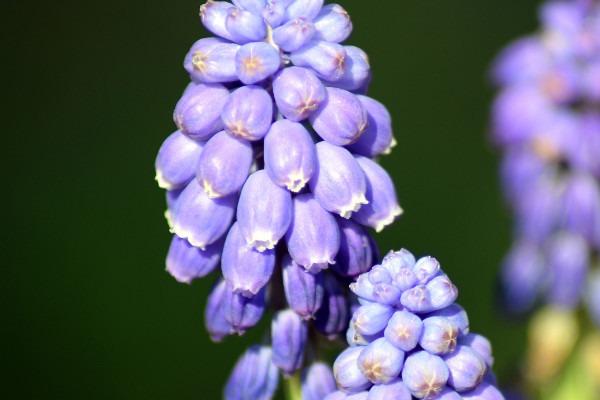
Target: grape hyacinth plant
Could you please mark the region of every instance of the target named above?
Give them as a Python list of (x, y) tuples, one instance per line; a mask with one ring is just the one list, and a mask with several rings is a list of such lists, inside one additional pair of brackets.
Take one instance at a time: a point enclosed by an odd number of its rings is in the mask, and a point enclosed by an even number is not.
[[(522, 314), (539, 304), (545, 302), (550, 310), (543, 310), (532, 320), (530, 340), (548, 344), (531, 343), (527, 375), (540, 387), (548, 386), (547, 381), (560, 370), (577, 339), (578, 329), (573, 328), (576, 309), (584, 304), (596, 328), (600, 327), (600, 124), (600, 3), (595, 0), (547, 1), (540, 8), (541, 29), (534, 34), (518, 39), (501, 52), (494, 64), (492, 77), (500, 90), (492, 109), (492, 139), (503, 152), (501, 179), (504, 196), (514, 215), (514, 243), (502, 264), (501, 279), (504, 304), (511, 313)], [(551, 342), (543, 325), (563, 334)]]
[(391, 177), (373, 158), (388, 153), (395, 144), (389, 113), (381, 103), (365, 95), (372, 75), (366, 54), (359, 48), (341, 44), (350, 34), (353, 26), (346, 11), (338, 4), (323, 5), (323, 0), (236, 0), (232, 2), (210, 0), (199, 8), (202, 25), (216, 36), (195, 41), (184, 60), (184, 67), (191, 79), (172, 115), (178, 129), (163, 142), (156, 160), (156, 181), (167, 193), (166, 219), (174, 236), (166, 259), (167, 271), (178, 281), (188, 283), (221, 268), (206, 302), (205, 324), (213, 341), (220, 341), (230, 333), (242, 334), (258, 323), (267, 308), (275, 312), (270, 332), (271, 344), (250, 347), (237, 364), (224, 391), (226, 399), (270, 399), (277, 387), (279, 374), (302, 377), (300, 389), (306, 399), (319, 399), (335, 389), (330, 369), (313, 357), (306, 357), (305, 350), (318, 345), (308, 339), (319, 333), (333, 339), (346, 331), (348, 324), (349, 282), (378, 261), (377, 248), (368, 228), (379, 232), (402, 214)]
[(359, 305), (353, 314), (347, 336), (349, 347), (339, 355), (334, 364), (334, 373), (339, 390), (327, 396), (325, 400), (352, 399), (383, 400), (390, 399), (402, 400), (421, 399), (457, 400), (462, 399), (495, 400), (505, 399), (496, 386), (495, 377), (491, 369), (493, 362), (490, 342), (481, 335), (470, 333), (467, 312), (455, 302), (459, 293), (446, 274), (441, 270), (439, 262), (431, 257), (423, 257), (418, 260), (406, 249), (388, 254), (379, 265), (360, 275), (349, 287), (358, 297)]

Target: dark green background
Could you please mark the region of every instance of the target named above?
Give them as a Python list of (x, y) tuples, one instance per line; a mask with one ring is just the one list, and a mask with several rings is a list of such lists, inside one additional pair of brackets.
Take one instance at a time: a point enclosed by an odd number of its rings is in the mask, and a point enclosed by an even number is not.
[[(163, 269), (170, 238), (164, 218), (164, 193), (155, 185), (153, 163), (160, 144), (174, 129), (171, 112), (188, 79), (181, 65), (189, 46), (203, 34), (196, 1), (3, 1), (0, 10), (2, 85), (2, 230), (1, 349), (2, 381), (0, 395), (3, 399), (193, 399), (217, 399), (233, 363), (244, 348), (261, 337), (264, 325), (241, 338), (229, 337), (224, 344), (211, 344), (203, 327), (203, 309), (210, 279), (189, 286), (176, 283)], [(523, 328), (505, 321), (494, 308), (494, 281), (498, 264), (510, 241), (509, 215), (501, 205), (497, 183), (497, 157), (485, 138), (491, 92), (485, 73), (494, 54), (508, 41), (535, 28), (535, 1), (492, 0), (340, 1), (354, 19), (354, 33), (346, 43), (359, 46), (369, 54), (374, 77), (369, 94), (384, 103), (391, 112), (398, 147), (381, 161), (394, 178), (405, 215), (390, 229), (377, 236), (382, 251), (406, 247), (418, 255), (433, 254), (460, 289), (459, 301), (469, 310), (472, 330), (485, 334), (494, 342), (497, 373), (506, 378), (516, 366), (524, 343)]]

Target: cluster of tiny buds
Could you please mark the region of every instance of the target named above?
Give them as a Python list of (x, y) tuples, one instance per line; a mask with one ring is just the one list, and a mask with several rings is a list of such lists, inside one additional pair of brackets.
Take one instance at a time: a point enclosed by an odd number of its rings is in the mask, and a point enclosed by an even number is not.
[(552, 0), (540, 6), (541, 28), (539, 32), (516, 40), (499, 55), (493, 70), (494, 81), (502, 89), (493, 106), (493, 140), (504, 152), (501, 170), (501, 178), (505, 196), (515, 215), (515, 244), (503, 263), (502, 278), (507, 308), (516, 313), (530, 309), (536, 301), (542, 300), (566, 309), (575, 309), (586, 295), (591, 318), (600, 324), (600, 271), (593, 263), (600, 250), (600, 3), (589, 0)]
[(372, 270), (359, 276), (356, 282), (350, 285), (351, 290), (358, 295), (360, 305), (354, 312), (347, 335), (349, 347), (338, 356), (333, 369), (339, 390), (328, 395), (325, 400), (353, 399), (383, 400), (388, 399), (406, 400), (420, 399), (457, 400), (461, 399), (500, 400), (504, 398), (496, 387), (495, 377), (491, 369), (493, 361), (490, 343), (485, 337), (469, 332), (469, 322), (465, 310), (455, 302), (458, 292), (456, 288), (440, 268), (440, 264), (434, 258), (426, 257), (416, 260), (411, 253), (404, 249), (397, 252), (390, 252), (379, 265), (374, 266)]

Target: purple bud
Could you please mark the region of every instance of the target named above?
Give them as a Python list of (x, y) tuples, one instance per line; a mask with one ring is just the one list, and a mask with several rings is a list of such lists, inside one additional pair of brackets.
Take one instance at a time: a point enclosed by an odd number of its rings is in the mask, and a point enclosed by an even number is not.
[(261, 11), (261, 15), (271, 28), (275, 28), (279, 26), (283, 21), (285, 17), (285, 11), (286, 7), (289, 2), (286, 0), (269, 0), (263, 7)]
[(336, 258), (336, 262), (332, 267), (334, 271), (343, 276), (348, 277), (353, 277), (367, 271), (376, 262), (371, 245), (370, 234), (361, 226), (353, 221), (337, 217), (336, 218), (340, 232), (340, 246)]
[(325, 100), (327, 95), (325, 87), (323, 84), (312, 71), (305, 68), (291, 66), (280, 71), (275, 77), (273, 81), (273, 94), (278, 108), (285, 117), (293, 121), (300, 121), (306, 118), (322, 104)]
[(551, 105), (549, 101), (540, 91), (530, 87), (530, 85), (520, 85), (509, 87), (499, 94), (494, 103), (492, 111), (494, 130), (493, 134), (495, 142), (503, 146), (526, 142), (535, 132), (551, 112)]
[(458, 337), (460, 338), (468, 334), (469, 334), (469, 322), (467, 314), (463, 307), (456, 303), (454, 303), (446, 307), (428, 314), (427, 317), (437, 316), (446, 318), (454, 322), (458, 326), (459, 332)]
[(321, 400), (327, 396), (327, 395), (336, 391), (336, 385), (332, 370), (327, 364), (320, 362), (316, 362), (303, 370), (301, 377), (302, 400)]
[(430, 295), (430, 299), (433, 310), (438, 310), (449, 306), (455, 301), (458, 295), (458, 290), (446, 275), (434, 277), (429, 283), (425, 284)]
[(538, 37), (526, 37), (513, 42), (501, 52), (494, 63), (493, 73), (494, 79), (498, 85), (510, 85), (510, 84), (530, 81), (539, 77), (548, 66), (550, 59), (547, 51)]
[(477, 388), (471, 391), (467, 392), (461, 394), (463, 400), (505, 400), (505, 399), (501, 392), (497, 388), (486, 382), (482, 382)]
[(337, 224), (333, 216), (322, 208), (311, 194), (302, 194), (293, 198), (293, 215), (292, 222), (285, 236), (289, 253), (294, 260), (308, 270), (316, 272), (321, 269), (326, 269), (329, 264), (333, 264), (340, 245), (340, 236)]
[(318, 15), (323, 5), (324, 0), (295, 0), (291, 1), (286, 10), (286, 20), (290, 20), (301, 17), (311, 21)]
[(166, 193), (167, 210), (165, 211), (164, 215), (170, 229), (172, 229), (174, 221), (174, 212), (177, 201), (180, 195), (183, 191), (183, 189), (177, 189), (173, 190), (167, 190)]
[(577, 133), (578, 140), (572, 151), (569, 158), (574, 167), (591, 172), (600, 180), (600, 114), (591, 112), (584, 114), (580, 122), (580, 126)]
[(341, 353), (334, 362), (333, 371), (339, 389), (347, 393), (356, 393), (368, 389), (372, 384), (363, 374), (359, 368), (357, 360), (364, 347), (360, 346), (358, 347), (352, 347), (348, 348)]
[(315, 146), (309, 133), (301, 124), (283, 119), (272, 124), (264, 142), (264, 155), (265, 169), (274, 183), (280, 186), (285, 187), (290, 191), (297, 192), (301, 190), (313, 175), (317, 165), (317, 159)]
[(219, 262), (224, 241), (220, 240), (208, 246), (203, 250), (193, 246), (186, 240), (174, 235), (166, 260), (166, 270), (179, 282), (189, 283), (196, 278), (204, 277), (215, 269)]
[(195, 165), (204, 143), (191, 139), (180, 131), (176, 131), (167, 138), (163, 143), (160, 149), (155, 163), (156, 171), (156, 179), (160, 187), (169, 190), (185, 187), (193, 178), (195, 174)]
[(398, 204), (396, 193), (392, 179), (383, 168), (373, 161), (365, 157), (359, 156), (355, 158), (366, 176), (366, 198), (369, 203), (362, 206), (360, 210), (353, 214), (352, 218), (361, 224), (374, 228), (378, 233), (394, 221), (396, 217), (400, 216), (403, 211)]
[(375, 285), (373, 294), (379, 304), (394, 305), (398, 304), (401, 296), (402, 291), (393, 284), (391, 283), (380, 282)]
[(245, 84), (253, 84), (261, 81), (273, 74), (281, 67), (281, 58), (279, 52), (272, 46), (263, 42), (253, 42), (241, 46), (235, 55), (235, 70), (238, 78)]
[(406, 311), (396, 311), (390, 319), (388, 324), (384, 332), (386, 339), (395, 346), (406, 352), (410, 351), (415, 348), (419, 340), (423, 328), (423, 324), (420, 318), (414, 314)]
[(415, 312), (420, 313), (427, 312), (435, 310), (431, 302), (431, 296), (426, 286), (424, 285), (418, 285), (402, 293), (401, 300), (401, 304), (409, 310)]
[(535, 299), (545, 280), (546, 271), (545, 264), (542, 254), (536, 245), (525, 242), (517, 242), (513, 246), (504, 260), (501, 267), (501, 279), (503, 291), (502, 295), (506, 307), (512, 312), (521, 312), (526, 310), (532, 306)]
[(313, 40), (308, 43), (299, 49), (290, 54), (290, 59), (295, 66), (311, 68), (321, 78), (328, 81), (336, 81), (342, 78), (346, 69), (346, 54), (343, 46), (334, 43), (316, 40)]
[(309, 121), (318, 135), (325, 140), (333, 144), (341, 146), (350, 144), (356, 142), (367, 126), (368, 122), (367, 113), (365, 108), (355, 95), (343, 89), (333, 88), (328, 87), (326, 99), (315, 112), (309, 115)]
[(433, 257), (427, 256), (419, 259), (413, 267), (413, 271), (416, 277), (419, 284), (425, 284), (438, 274), (440, 270), (440, 265), (438, 261)]
[(233, 292), (233, 287), (228, 282), (223, 292), (222, 305), (225, 318), (232, 326), (232, 332), (236, 332), (240, 335), (244, 334), (246, 330), (256, 325), (259, 321), (263, 314), (265, 306), (265, 289), (261, 290), (254, 296), (250, 298)]
[(600, 103), (600, 60), (595, 60), (589, 64), (583, 74), (583, 81), (582, 88), (585, 90), (587, 98), (596, 103)]
[(433, 354), (445, 354), (453, 352), (456, 348), (457, 344), (458, 331), (458, 326), (452, 320), (442, 317), (434, 316), (423, 319), (423, 330), (419, 342), (420, 346), (425, 350)]
[(273, 114), (273, 104), (270, 94), (264, 89), (257, 86), (242, 86), (231, 93), (229, 98), (223, 109), (222, 116), (222, 120), (226, 131), (230, 134), (239, 138), (249, 140), (260, 140), (265, 136), (271, 125)]
[(367, 400), (369, 392), (367, 391), (365, 391), (363, 392), (346, 395), (345, 400)]
[(341, 332), (346, 330), (348, 326), (348, 309), (345, 297), (341, 291), (340, 286), (337, 280), (334, 276), (321, 272), (323, 276), (324, 296), (322, 305), (315, 315), (315, 325), (320, 332), (326, 335), (331, 339), (338, 335)]
[(338, 79), (334, 81), (326, 81), (327, 86), (336, 87), (357, 93), (365, 93), (371, 78), (371, 72), (368, 57), (364, 51), (357, 47), (353, 46), (343, 46), (346, 54), (345, 63), (345, 70), (342, 76)]
[[(412, 253), (405, 249), (402, 249), (398, 251), (392, 251), (388, 252), (380, 264), (389, 271), (392, 277), (395, 277), (399, 272), (403, 271), (405, 267), (412, 272), (414, 266), (416, 262), (415, 258)], [(414, 283), (409, 286), (411, 288)], [(402, 290), (406, 290), (406, 288), (402, 288)], [(416, 275), (415, 277), (415, 283), (416, 281)]]
[(238, 80), (235, 67), (236, 67), (234, 60), (240, 46), (222, 39), (212, 38), (205, 38), (197, 41), (191, 48), (184, 60), (184, 67), (194, 82), (212, 83), (217, 82), (232, 82)]
[(291, 52), (297, 50), (309, 41), (315, 35), (315, 29), (312, 23), (303, 18), (296, 18), (273, 30), (273, 41), (286, 52)]
[(377, 303), (370, 303), (359, 307), (354, 313), (352, 320), (356, 332), (362, 335), (374, 335), (384, 330), (388, 324), (388, 322), (394, 313), (394, 309), (388, 306)]
[(238, 202), (237, 215), (240, 230), (248, 245), (260, 251), (273, 248), (284, 235), (291, 223), (292, 211), (291, 195), (288, 191), (274, 184), (269, 177), (266, 171), (260, 170), (251, 175), (244, 185)]
[(283, 286), (287, 302), (290, 307), (306, 320), (314, 318), (315, 313), (319, 310), (323, 301), (324, 291), (322, 280), (323, 273), (313, 274), (309, 272), (292, 260), (290, 256), (286, 254), (282, 261)]
[(376, 302), (377, 300), (374, 294), (375, 286), (368, 278), (368, 274), (362, 273), (364, 274), (359, 275), (357, 281), (350, 284), (349, 286), (351, 291), (355, 293), (360, 298), (370, 301)]
[(233, 41), (242, 44), (250, 42), (262, 40), (267, 34), (267, 28), (262, 17), (254, 13), (247, 11), (243, 11), (235, 7), (229, 8), (225, 22), (225, 26)]
[(174, 121), (178, 128), (185, 134), (196, 140), (207, 140), (215, 133), (222, 129), (221, 112), (229, 96), (229, 92), (223, 85), (217, 84), (190, 84), (177, 104), (173, 115)]
[(511, 203), (517, 201), (522, 194), (537, 180), (541, 178), (544, 172), (548, 173), (548, 163), (544, 160), (535, 154), (528, 148), (522, 148), (518, 147), (507, 151), (504, 155), (500, 169), (501, 182), (504, 194)]
[(464, 337), (459, 340), (459, 344), (462, 345), (471, 347), (474, 350), (483, 358), (487, 366), (491, 368), (493, 364), (494, 360), (492, 354), (492, 349), (491, 344), (488, 339), (478, 334), (470, 333)]
[(305, 321), (294, 311), (290, 309), (276, 312), (273, 320), (271, 329), (273, 354), (272, 359), (274, 364), (280, 368), (285, 376), (290, 376), (301, 367), (304, 356), (305, 345), (307, 338), (307, 326)]
[(215, 1), (209, 0), (200, 7), (200, 13), (201, 21), (205, 28), (211, 32), (228, 40), (232, 40), (232, 37), (228, 31), (225, 24), (229, 9), (234, 8), (229, 2), (221, 1)]
[(172, 232), (178, 236), (189, 241), (193, 246), (205, 249), (207, 245), (215, 242), (227, 232), (234, 215), (237, 196), (231, 196), (215, 199), (211, 199), (197, 182), (193, 180), (186, 187), (181, 194), (176, 204), (174, 212), (174, 218)]
[(547, 267), (550, 274), (550, 286), (547, 291), (546, 296), (549, 302), (573, 309), (578, 305), (581, 295), (585, 278), (589, 265), (589, 252), (585, 240), (579, 235), (564, 231), (551, 238), (548, 244), (546, 257)]
[(380, 265), (375, 265), (367, 274), (368, 278), (373, 284), (382, 283), (392, 283), (392, 277), (388, 270)]
[(236, 138), (223, 130), (215, 135), (206, 143), (198, 160), (196, 171), (197, 180), (207, 194), (211, 198), (218, 198), (230, 195), (239, 191), (242, 187), (248, 176), (253, 159), (253, 151), (250, 142)]
[(247, 245), (246, 241), (241, 233), (238, 221), (230, 229), (226, 239), (223, 251), (221, 264), (223, 275), (228, 282), (232, 285), (232, 290), (237, 293), (247, 296), (252, 296), (257, 294), (259, 290), (265, 286), (269, 280), (273, 272), (275, 263), (275, 255), (274, 250), (265, 250), (261, 252)]
[(418, 398), (429, 399), (435, 398), (444, 388), (449, 376), (449, 372), (448, 368), (442, 359), (438, 356), (430, 354), (425, 351), (419, 351), (410, 355), (406, 358), (402, 372), (402, 380), (408, 388), (413, 396)]
[(561, 220), (565, 228), (573, 232), (578, 233), (584, 237), (589, 244), (596, 245), (600, 250), (600, 189), (597, 182), (594, 177), (585, 173), (572, 173), (568, 179), (567, 187), (563, 195), (562, 216)]
[(390, 399), (401, 400), (411, 400), (412, 398), (410, 393), (408, 389), (401, 379), (397, 379), (385, 384), (381, 384), (375, 385), (369, 390), (369, 394), (366, 400), (386, 400)]
[(248, 399), (257, 400), (268, 400), (273, 398), (278, 385), (279, 375), (278, 370), (271, 360), (272, 354), (271, 348), (264, 346), (254, 345), (247, 350), (240, 358), (237, 362), (224, 390), (224, 398), (227, 400), (244, 400)]
[(213, 286), (209, 294), (205, 310), (204, 319), (206, 328), (210, 335), (212, 341), (219, 342), (232, 331), (233, 328), (225, 317), (223, 306), (223, 300), (226, 288), (226, 281), (219, 277)]
[(384, 338), (379, 338), (363, 348), (357, 360), (359, 368), (368, 379), (375, 384), (385, 384), (397, 378), (401, 371), (404, 359), (404, 352), (395, 347)]
[(473, 349), (467, 346), (459, 345), (453, 353), (443, 356), (449, 371), (448, 385), (453, 387), (458, 392), (463, 392), (476, 388), (482, 381), (486, 371), (486, 365), (484, 359)]
[(535, 243), (542, 243), (555, 228), (558, 216), (559, 192), (557, 184), (549, 177), (537, 181), (523, 193), (522, 193), (516, 206), (517, 222), (517, 233), (522, 237)]
[(352, 152), (369, 157), (374, 157), (382, 153), (386, 154), (391, 151), (391, 146), (395, 144), (392, 134), (391, 123), (391, 118), (388, 111), (382, 104), (375, 100), (365, 96), (358, 95), (357, 97), (367, 110), (368, 120), (368, 124), (366, 129), (356, 142), (346, 147)]
[(363, 335), (357, 332), (356, 333), (354, 320), (351, 320), (348, 329), (346, 333), (346, 340), (350, 346), (365, 346), (371, 343), (377, 339), (384, 337), (383, 332), (381, 331), (373, 335)]
[(339, 391), (335, 391), (326, 396), (323, 400), (347, 400), (348, 396), (343, 392)]
[(232, 0), (233, 4), (240, 9), (245, 11), (249, 11), (256, 14), (260, 14), (263, 7), (267, 4), (267, 0)]
[(463, 398), (462, 396), (455, 391), (450, 388), (450, 387), (446, 386), (439, 394), (435, 399), (436, 400), (462, 400)]
[(365, 178), (359, 165), (350, 152), (341, 147), (323, 141), (316, 144), (316, 149), (318, 161), (318, 167), (309, 184), (314, 197), (325, 210), (338, 214), (344, 218), (350, 218), (353, 212), (358, 211), (362, 205), (368, 203), (365, 197), (366, 185)]
[(315, 38), (324, 41), (338, 43), (343, 42), (350, 34), (352, 30), (352, 23), (348, 14), (344, 8), (337, 4), (329, 4), (322, 7), (322, 8), (314, 21), (316, 32)]

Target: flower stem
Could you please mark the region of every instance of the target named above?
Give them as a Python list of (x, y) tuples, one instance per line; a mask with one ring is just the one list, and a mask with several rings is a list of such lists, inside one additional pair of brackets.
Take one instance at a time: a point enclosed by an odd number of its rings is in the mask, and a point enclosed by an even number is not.
[(300, 381), (300, 374), (298, 370), (295, 374), (285, 379), (284, 386), (284, 398), (287, 400), (302, 400), (301, 386)]

